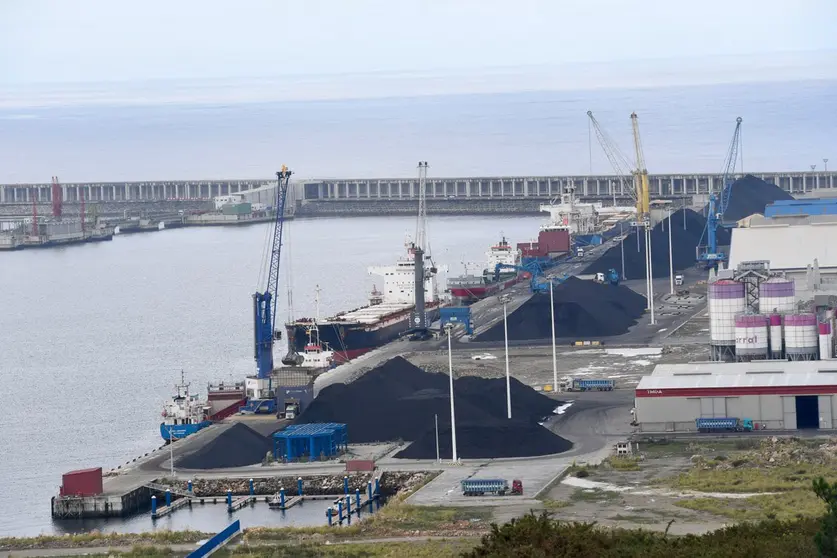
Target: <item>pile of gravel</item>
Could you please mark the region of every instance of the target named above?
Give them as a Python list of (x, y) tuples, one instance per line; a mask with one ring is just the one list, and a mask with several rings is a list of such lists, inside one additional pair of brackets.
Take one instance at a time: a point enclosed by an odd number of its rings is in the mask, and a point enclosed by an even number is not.
[[(350, 443), (361, 443), (391, 441), (415, 442), (396, 456), (417, 459), (432, 459), (436, 457), (435, 442), (435, 422), (438, 417), (440, 443), (450, 448), (450, 416), (449, 377), (445, 374), (429, 373), (413, 365), (402, 357), (396, 357), (371, 370), (350, 384), (337, 383), (326, 387), (298, 419), (297, 423), (337, 422), (346, 424)], [(512, 380), (513, 421), (507, 420), (505, 379), (457, 378), (454, 385), (458, 451), (461, 458), (482, 457), (518, 457), (558, 453), (570, 449), (571, 443), (537, 424), (561, 403), (535, 391), (516, 380)]]
[[(555, 336), (562, 338), (597, 338), (624, 334), (643, 315), (646, 305), (645, 297), (622, 285), (614, 286), (571, 277), (553, 289), (555, 325)], [(551, 339), (552, 331), (549, 293), (538, 293), (508, 315), (508, 338), (513, 341)], [(502, 320), (477, 336), (477, 341), (504, 341), (504, 324)]]
[(272, 443), (271, 438), (263, 436), (243, 423), (235, 423), (195, 452), (186, 455), (176, 461), (176, 467), (186, 469), (208, 469), (240, 467), (262, 463), (267, 453), (272, 451)]

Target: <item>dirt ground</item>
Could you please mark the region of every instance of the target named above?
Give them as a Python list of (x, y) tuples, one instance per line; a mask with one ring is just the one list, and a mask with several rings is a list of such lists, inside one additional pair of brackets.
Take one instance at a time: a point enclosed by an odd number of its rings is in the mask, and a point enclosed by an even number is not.
[[(634, 388), (641, 377), (650, 374), (656, 364), (669, 363), (684, 363), (708, 358), (708, 346), (688, 344), (634, 349), (622, 348), (558, 347), (556, 356), (558, 376), (605, 378), (615, 379), (617, 388)], [(510, 374), (525, 384), (535, 387), (551, 384), (553, 377), (552, 352), (551, 347), (530, 347), (526, 348), (509, 348)], [(503, 377), (505, 373), (504, 350), (487, 351), (461, 351), (453, 355), (453, 366), (457, 376), (468, 375), (487, 377)], [(448, 372), (447, 355), (446, 351), (416, 353), (404, 355), (410, 362), (429, 371)], [(481, 360), (474, 360), (473, 356), (478, 356)]]

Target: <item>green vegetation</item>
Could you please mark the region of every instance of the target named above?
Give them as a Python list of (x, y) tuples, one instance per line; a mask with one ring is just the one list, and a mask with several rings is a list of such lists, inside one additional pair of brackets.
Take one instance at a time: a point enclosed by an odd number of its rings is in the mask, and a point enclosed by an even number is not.
[(570, 497), (571, 501), (576, 502), (609, 502), (620, 498), (620, 493), (613, 491), (603, 490), (598, 488), (588, 489), (578, 488)]
[(687, 472), (667, 481), (674, 488), (708, 492), (721, 492), (738, 493), (787, 491), (797, 489), (809, 490), (813, 479), (832, 474), (834, 470), (831, 466), (804, 463), (766, 468), (760, 466), (757, 471), (751, 462), (740, 463), (734, 466), (738, 459), (728, 463), (730, 468), (712, 468), (721, 462), (716, 461), (697, 465)]
[(571, 502), (555, 500), (547, 498), (542, 500), (542, 504), (545, 510), (550, 511), (556, 511), (563, 508), (570, 506)]
[(804, 518), (819, 517), (825, 512), (825, 505), (809, 490), (794, 490), (776, 494), (762, 495), (739, 499), (719, 498), (702, 498), (686, 499), (676, 502), (677, 506), (698, 511), (702, 511), (729, 518), (739, 521), (755, 521), (765, 519), (775, 519), (784, 521)]
[(101, 546), (116, 547), (130, 547), (142, 544), (163, 545), (193, 543), (207, 538), (213, 535), (196, 531), (158, 531), (140, 534), (94, 533), (67, 535), (45, 535), (24, 538), (10, 537), (0, 538), (0, 550), (19, 550), (39, 548), (68, 548)]
[(639, 459), (635, 457), (609, 457), (602, 462), (608, 467), (615, 470), (628, 471), (640, 471)]

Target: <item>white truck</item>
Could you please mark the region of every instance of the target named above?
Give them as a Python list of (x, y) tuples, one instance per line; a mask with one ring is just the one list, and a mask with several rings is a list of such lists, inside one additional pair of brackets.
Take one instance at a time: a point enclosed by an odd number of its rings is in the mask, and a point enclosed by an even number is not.
[(676, 286), (682, 286), (684, 281), (684, 278), (682, 274), (676, 274), (674, 278), (674, 282)]

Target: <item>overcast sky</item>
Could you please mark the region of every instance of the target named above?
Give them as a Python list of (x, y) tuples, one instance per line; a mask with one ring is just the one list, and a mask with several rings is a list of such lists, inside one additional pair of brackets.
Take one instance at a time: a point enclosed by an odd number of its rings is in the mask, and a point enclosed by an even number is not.
[(686, 2), (667, 0), (285, 0), (145, 0), (141, 2), (115, 2), (111, 0), (0, 0), (0, 85), (8, 89), (42, 83), (70, 83), (121, 80), (238, 78), (310, 74), (330, 76), (371, 72), (396, 73), (460, 69), (471, 72), (484, 68), (617, 62), (653, 59), (700, 59), (720, 56), (755, 55), (769, 61), (771, 53), (832, 50), (837, 48), (837, 0), (705, 0)]

